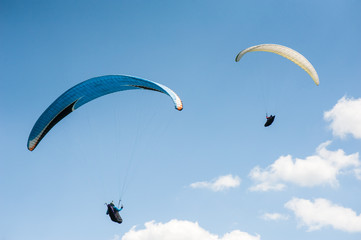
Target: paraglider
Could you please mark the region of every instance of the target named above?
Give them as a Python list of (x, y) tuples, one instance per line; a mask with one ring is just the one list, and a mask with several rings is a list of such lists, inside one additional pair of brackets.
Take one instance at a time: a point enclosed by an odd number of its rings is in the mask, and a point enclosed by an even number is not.
[(275, 118), (275, 115), (273, 115), (267, 116), (266, 114), (266, 119), (267, 119), (266, 123), (263, 125), (266, 127), (270, 126), (273, 122)]
[[(253, 52), (257, 51), (270, 52), (277, 54), (286, 58), (293, 62), (303, 69), (303, 70), (307, 72), (317, 86), (319, 85), (319, 79), (318, 75), (316, 71), (310, 62), (302, 55), (296, 51), (290, 48), (281, 45), (273, 44), (259, 44), (261, 45), (256, 45), (245, 49), (238, 53), (238, 54), (235, 59), (236, 62), (240, 61), (240, 60), (246, 53)], [(267, 116), (267, 121), (264, 126), (267, 127), (269, 126), (273, 123), (275, 116), (270, 115), (272, 116), (268, 117)]]
[[(183, 109), (182, 101), (174, 91), (163, 85), (155, 82), (134, 77), (119, 75), (106, 75), (108, 76), (103, 76), (92, 78), (80, 83), (69, 89), (56, 99), (42, 114), (36, 122), (31, 131), (28, 139), (27, 146), (30, 151), (33, 151), (48, 132), (59, 122), (68, 115), (83, 105), (95, 99), (111, 93), (128, 90), (150, 90), (166, 94), (172, 99), (176, 109), (180, 111)], [(107, 210), (106, 214), (110, 216), (111, 220), (120, 224), (123, 221), (119, 213), (123, 209), (123, 205), (119, 209), (112, 203), (107, 204)]]
[(112, 93), (120, 91), (141, 89), (154, 91), (163, 93), (171, 97), (177, 110), (181, 111), (183, 108), (182, 102), (176, 93), (167, 87), (158, 83), (134, 77), (119, 75), (109, 75), (105, 76), (102, 76), (89, 79), (69, 89), (54, 101), (42, 114), (36, 122), (32, 129), (28, 139), (27, 146), (30, 151), (33, 151), (44, 137), (55, 125), (69, 114), (81, 106), (99, 97)]
[(123, 203), (120, 208), (117, 208), (112, 201), (110, 204), (105, 203), (107, 206), (107, 210), (106, 214), (109, 215), (110, 219), (114, 222), (121, 224), (123, 221), (119, 213), (123, 208)]

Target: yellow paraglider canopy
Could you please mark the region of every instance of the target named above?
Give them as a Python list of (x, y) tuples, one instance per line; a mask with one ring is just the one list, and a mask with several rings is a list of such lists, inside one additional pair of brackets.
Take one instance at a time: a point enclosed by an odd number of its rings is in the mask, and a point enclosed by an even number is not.
[(319, 85), (319, 80), (318, 75), (316, 71), (310, 62), (302, 55), (296, 51), (290, 48), (281, 45), (273, 44), (260, 44), (262, 45), (258, 45), (250, 47), (241, 51), (236, 57), (235, 61), (238, 62), (246, 53), (251, 52), (259, 51), (270, 52), (275, 53), (284, 57), (290, 60), (299, 66), (311, 76), (316, 85)]

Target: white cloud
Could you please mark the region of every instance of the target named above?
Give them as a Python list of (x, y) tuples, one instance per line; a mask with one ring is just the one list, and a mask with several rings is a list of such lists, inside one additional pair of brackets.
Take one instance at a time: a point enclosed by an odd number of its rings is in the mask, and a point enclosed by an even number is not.
[(354, 169), (354, 172), (357, 179), (361, 180), (361, 170), (359, 167), (358, 169)]
[(314, 202), (304, 199), (294, 198), (286, 203), (285, 207), (293, 211), (295, 215), (300, 221), (300, 225), (308, 227), (308, 231), (318, 230), (324, 227), (330, 226), (336, 229), (349, 232), (361, 232), (361, 214), (357, 215), (356, 212), (349, 208), (347, 208), (334, 204), (327, 199), (319, 198), (314, 200)]
[(190, 184), (191, 187), (194, 188), (204, 188), (209, 189), (213, 191), (221, 191), (230, 188), (234, 188), (239, 186), (241, 182), (241, 179), (237, 176), (233, 177), (232, 175), (224, 175), (226, 176), (221, 176), (209, 182), (204, 181), (202, 182), (198, 182)]
[(316, 150), (316, 154), (302, 159), (297, 158), (293, 159), (291, 155), (282, 156), (264, 170), (259, 167), (258, 166), (252, 169), (249, 176), (257, 183), (249, 189), (252, 191), (257, 191), (282, 190), (286, 187), (286, 183), (292, 183), (304, 187), (311, 187), (319, 185), (323, 185), (338, 186), (337, 176), (347, 170), (351, 170), (358, 178), (361, 174), (359, 168), (361, 164), (358, 153), (346, 155), (344, 151), (340, 149), (335, 151), (330, 151), (326, 148), (331, 142), (329, 141), (321, 144)]
[(357, 99), (352, 99), (354, 98), (349, 99), (343, 96), (331, 110), (324, 113), (324, 120), (331, 121), (330, 126), (332, 130), (334, 135), (343, 138), (348, 134), (352, 135), (356, 138), (361, 139), (361, 98)]
[(153, 221), (145, 223), (145, 229), (137, 230), (135, 226), (123, 236), (121, 240), (170, 240), (168, 239), (177, 240), (185, 240), (183, 239), (192, 240), (240, 240), (238, 239), (247, 240), (260, 240), (260, 235), (257, 234), (254, 236), (247, 233), (239, 230), (235, 230), (231, 232), (227, 233), (222, 237), (210, 233), (204, 229), (196, 222), (177, 220), (174, 219), (166, 223), (156, 223)]
[(276, 221), (279, 220), (287, 220), (288, 218), (288, 216), (278, 213), (266, 213), (261, 216), (263, 218), (261, 219), (268, 220)]

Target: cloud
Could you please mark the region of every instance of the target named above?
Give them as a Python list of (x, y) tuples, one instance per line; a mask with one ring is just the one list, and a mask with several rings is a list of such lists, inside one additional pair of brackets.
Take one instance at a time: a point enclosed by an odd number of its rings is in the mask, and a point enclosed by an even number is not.
[(265, 220), (270, 220), (274, 221), (281, 220), (287, 220), (288, 218), (288, 216), (278, 213), (266, 213), (262, 215), (261, 218)]
[(361, 170), (359, 167), (358, 169), (354, 169), (354, 172), (357, 179), (361, 180)]
[(358, 139), (361, 139), (361, 98), (357, 99), (352, 99), (354, 98), (349, 99), (343, 96), (332, 109), (324, 113), (324, 120), (331, 121), (330, 126), (333, 132), (333, 135), (343, 138), (348, 134), (354, 135), (353, 136)]
[(209, 182), (204, 181), (202, 182), (198, 182), (190, 184), (190, 187), (195, 188), (204, 188), (209, 189), (213, 191), (221, 191), (230, 188), (234, 188), (239, 186), (241, 182), (241, 179), (237, 176), (233, 177), (232, 175), (224, 175), (226, 176), (221, 176)]
[(326, 199), (320, 198), (314, 200), (314, 202), (304, 199), (294, 198), (286, 203), (285, 207), (293, 211), (295, 215), (300, 221), (300, 225), (308, 227), (308, 231), (318, 230), (324, 227), (330, 226), (335, 229), (344, 231), (349, 232), (361, 232), (361, 214), (357, 215), (352, 209), (343, 207), (335, 204)]
[(242, 231), (237, 230), (227, 233), (222, 237), (210, 233), (204, 229), (196, 222), (177, 220), (174, 219), (166, 223), (157, 223), (153, 221), (145, 223), (145, 229), (137, 230), (135, 226), (123, 236), (121, 240), (166, 240), (170, 239), (175, 240), (185, 240), (183, 239), (192, 240), (234, 240), (238, 239), (247, 240), (260, 240), (260, 236), (257, 234), (254, 236)]
[(338, 186), (337, 176), (342, 173), (346, 173), (345, 170), (351, 170), (359, 179), (361, 174), (359, 167), (361, 163), (359, 159), (359, 153), (357, 153), (346, 155), (344, 151), (340, 149), (335, 151), (331, 151), (326, 148), (332, 141), (330, 141), (323, 143), (317, 148), (315, 155), (309, 156), (304, 159), (297, 158), (293, 159), (291, 155), (282, 156), (264, 170), (259, 167), (258, 166), (252, 169), (249, 176), (257, 183), (249, 189), (252, 191), (267, 191), (274, 190), (279, 191), (285, 188), (287, 183), (292, 183), (304, 187), (312, 187), (320, 185), (329, 185), (333, 187)]

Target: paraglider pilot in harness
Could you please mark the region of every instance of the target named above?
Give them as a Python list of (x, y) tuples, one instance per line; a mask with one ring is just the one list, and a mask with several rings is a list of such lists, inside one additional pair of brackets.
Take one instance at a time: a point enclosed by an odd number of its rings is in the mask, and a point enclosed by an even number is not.
[(275, 115), (270, 115), (269, 118), (267, 114), (266, 113), (266, 118), (267, 120), (265, 124), (263, 125), (266, 127), (270, 126), (273, 122), (275, 118)]
[(113, 202), (109, 203), (111, 204), (106, 204), (107, 206), (107, 210), (106, 214), (111, 218), (111, 220), (120, 224), (122, 223), (122, 219), (119, 213), (123, 208), (123, 204), (122, 204), (120, 209), (115, 206)]

